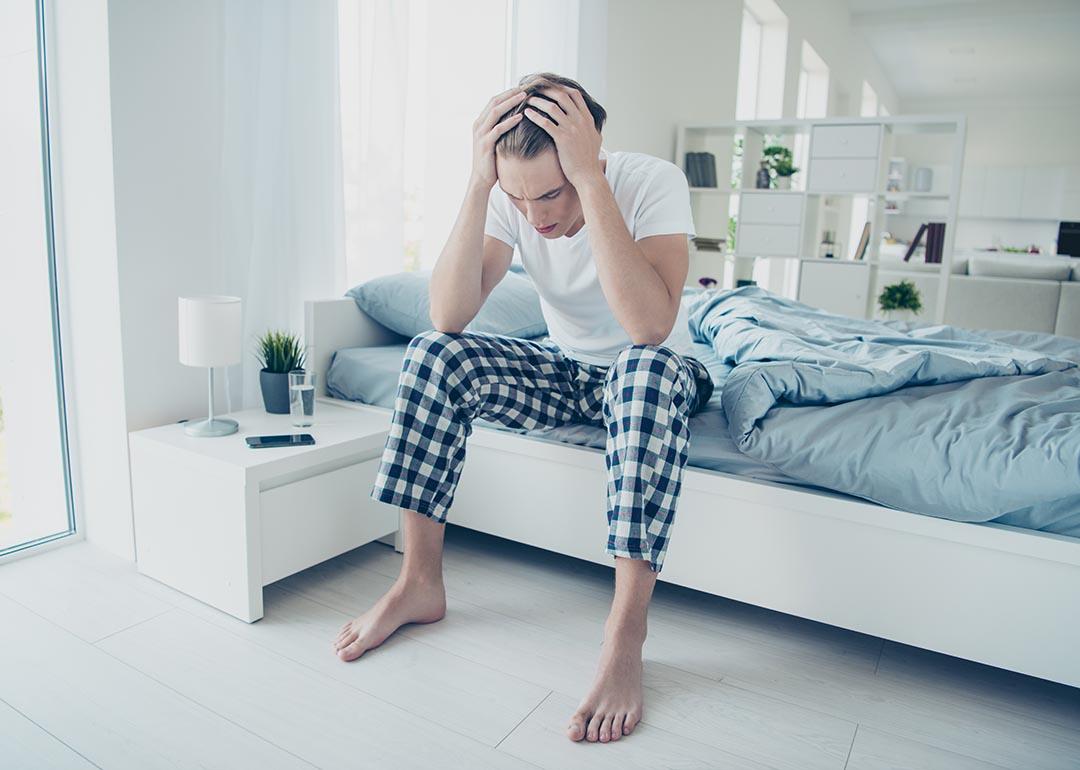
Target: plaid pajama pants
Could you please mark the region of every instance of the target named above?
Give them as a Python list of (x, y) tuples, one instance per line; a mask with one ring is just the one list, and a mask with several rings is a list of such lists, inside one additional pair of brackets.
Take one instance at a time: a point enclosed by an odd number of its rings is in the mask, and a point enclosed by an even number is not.
[(448, 333), (431, 330), (411, 339), (402, 366), (390, 429), (371, 498), (410, 509), (444, 524), (455, 491), (475, 417), (522, 431), (550, 427), (585, 421), (606, 428), (607, 508), (609, 531), (605, 552), (634, 559), (648, 559), (654, 573), (661, 570), (680, 490), (690, 437), (688, 420), (708, 402), (714, 386), (703, 363), (658, 345), (634, 345), (623, 348), (610, 366), (594, 365), (568, 358), (554, 342), (521, 339), (474, 332)]

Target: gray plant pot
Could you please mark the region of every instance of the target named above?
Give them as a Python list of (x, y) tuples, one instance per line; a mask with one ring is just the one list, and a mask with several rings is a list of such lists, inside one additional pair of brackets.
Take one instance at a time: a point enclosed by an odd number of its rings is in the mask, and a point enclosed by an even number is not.
[(271, 372), (263, 368), (260, 372), (260, 384), (265, 408), (268, 413), (275, 414), (289, 414), (288, 373)]

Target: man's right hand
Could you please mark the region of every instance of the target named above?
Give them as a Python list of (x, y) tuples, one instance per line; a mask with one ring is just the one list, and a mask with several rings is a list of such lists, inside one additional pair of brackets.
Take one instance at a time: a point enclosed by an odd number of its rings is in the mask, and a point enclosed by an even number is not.
[(495, 143), (503, 133), (512, 128), (523, 118), (520, 112), (496, 124), (499, 117), (522, 101), (526, 93), (522, 88), (515, 87), (494, 96), (474, 122), (473, 127), (473, 164), (472, 175), (475, 182), (484, 184), (489, 190), (497, 181), (494, 151)]

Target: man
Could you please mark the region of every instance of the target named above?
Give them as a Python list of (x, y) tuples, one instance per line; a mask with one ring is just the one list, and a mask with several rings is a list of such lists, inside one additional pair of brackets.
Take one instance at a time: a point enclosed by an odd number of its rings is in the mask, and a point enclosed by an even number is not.
[[(472, 175), (460, 214), (430, 279), (431, 314), (435, 329), (412, 339), (405, 357), (389, 435), (372, 497), (404, 508), (405, 552), (401, 574), (393, 587), (370, 610), (344, 626), (333, 645), (341, 660), (352, 660), (381, 643), (404, 622), (435, 622), (446, 614), (441, 562), (443, 531), (474, 418), (479, 417), (524, 430), (586, 421), (607, 427), (608, 552), (615, 557), (615, 597), (605, 628), (600, 664), (593, 686), (571, 718), (566, 732), (572, 740), (613, 741), (631, 732), (643, 714), (641, 649), (646, 637), (647, 609), (663, 559), (679, 493), (689, 440), (688, 419), (707, 402), (714, 385), (701, 362), (671, 350), (690, 341), (680, 298), (688, 270), (688, 236), (694, 235), (686, 178), (675, 164), (638, 153), (605, 153), (600, 144), (606, 112), (574, 81), (544, 72), (493, 98), (475, 122)], [(463, 332), (511, 264), (515, 244), (538, 291), (551, 339), (542, 341)]]

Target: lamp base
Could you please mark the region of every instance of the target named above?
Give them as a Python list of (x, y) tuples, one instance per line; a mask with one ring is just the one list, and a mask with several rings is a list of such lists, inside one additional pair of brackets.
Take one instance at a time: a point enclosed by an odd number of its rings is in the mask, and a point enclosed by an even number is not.
[(238, 424), (235, 420), (224, 418), (214, 418), (187, 423), (184, 430), (186, 434), (195, 437), (218, 437), (232, 434), (238, 432)]

